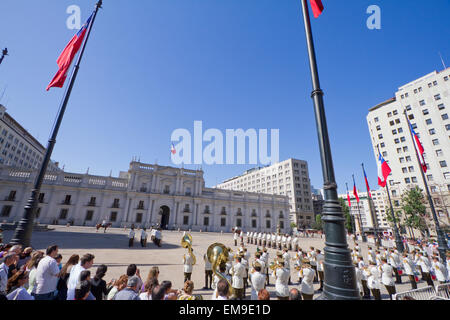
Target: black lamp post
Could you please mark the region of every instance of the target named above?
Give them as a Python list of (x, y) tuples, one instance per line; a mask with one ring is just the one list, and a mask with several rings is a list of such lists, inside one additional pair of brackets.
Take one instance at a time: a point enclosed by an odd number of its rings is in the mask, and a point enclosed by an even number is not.
[(8, 55), (8, 49), (6, 48), (2, 50), (2, 56), (0, 58), (0, 64), (2, 63), (6, 55), (7, 57)]
[(324, 282), (324, 287), (322, 299), (333, 300), (360, 300), (361, 298), (357, 287), (355, 269), (353, 265), (349, 248), (347, 242), (345, 228), (345, 219), (338, 199), (337, 188), (335, 177), (328, 131), (324, 107), (323, 92), (320, 87), (314, 44), (307, 0), (302, 0), (302, 5), (308, 52), (312, 79), (313, 88), (312, 97), (314, 101), (314, 105), (321, 160), (324, 182), (324, 186), (325, 202), (323, 210), (322, 219), (324, 222), (325, 239)]

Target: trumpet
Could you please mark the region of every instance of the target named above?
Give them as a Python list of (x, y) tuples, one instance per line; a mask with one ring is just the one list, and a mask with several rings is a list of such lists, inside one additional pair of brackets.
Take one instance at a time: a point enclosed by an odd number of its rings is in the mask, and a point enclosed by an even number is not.
[(282, 266), (280, 265), (278, 260), (276, 260), (269, 265), (269, 270), (270, 268), (273, 272), (274, 271), (279, 268), (282, 268)]
[(181, 244), (183, 248), (187, 248), (189, 253), (191, 256), (193, 260), (193, 265), (197, 264), (196, 263), (196, 258), (194, 254), (192, 252), (192, 236), (188, 233), (184, 233), (186, 234), (182, 237)]

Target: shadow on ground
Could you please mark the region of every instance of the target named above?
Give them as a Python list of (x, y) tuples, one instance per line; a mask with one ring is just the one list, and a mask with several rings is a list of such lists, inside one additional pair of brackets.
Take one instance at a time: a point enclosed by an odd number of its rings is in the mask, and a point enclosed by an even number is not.
[[(48, 232), (37, 232), (33, 233), (32, 242), (32, 247), (38, 249), (44, 249), (53, 244), (57, 244), (62, 249), (128, 249), (131, 251), (141, 251), (150, 250), (177, 249), (182, 247), (180, 246), (162, 242), (162, 247), (160, 248), (155, 245), (150, 240), (147, 244), (147, 247), (141, 247), (140, 242), (135, 240), (134, 247), (128, 248), (128, 238), (126, 234), (100, 233), (67, 232), (51, 231)], [(8, 243), (13, 236), (13, 231), (4, 231), (4, 242)]]

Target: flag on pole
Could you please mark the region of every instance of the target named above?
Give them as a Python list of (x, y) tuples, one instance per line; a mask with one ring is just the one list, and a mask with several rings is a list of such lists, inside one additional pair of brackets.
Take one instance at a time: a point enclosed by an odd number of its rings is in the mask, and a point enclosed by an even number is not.
[(347, 198), (349, 207), (351, 208), (351, 203), (350, 196), (348, 190), (347, 191)]
[(174, 145), (172, 142), (171, 149), (171, 153), (175, 155), (176, 154), (176, 150)]
[(382, 187), (385, 187), (387, 182), (387, 178), (390, 174), (392, 170), (391, 169), (385, 160), (382, 156), (380, 152), (379, 154), (378, 167), (378, 185)]
[(356, 185), (354, 178), (353, 176), (354, 185), (353, 192), (353, 193), (357, 201), (358, 204), (360, 201), (357, 190)]
[(369, 199), (370, 198), (372, 198), (370, 190), (370, 188), (367, 177), (365, 170), (364, 168), (363, 172), (364, 170), (364, 176), (366, 185), (368, 192)]
[(321, 15), (324, 10), (324, 7), (321, 0), (310, 0), (311, 5), (313, 12), (315, 18), (317, 18)]
[(414, 130), (409, 120), (408, 121), (409, 127), (411, 132), (413, 136), (414, 144), (419, 156), (420, 163), (424, 173), (428, 172), (427, 171), (427, 167), (426, 163), (424, 159), (424, 149), (420, 141), (418, 136)]
[(74, 58), (81, 47), (83, 43), (86, 34), (92, 19), (92, 14), (87, 21), (78, 32), (71, 40), (65, 48), (57, 60), (57, 64), (59, 68), (58, 72), (56, 74), (46, 89), (48, 92), (50, 88), (55, 87), (61, 88), (63, 87)]

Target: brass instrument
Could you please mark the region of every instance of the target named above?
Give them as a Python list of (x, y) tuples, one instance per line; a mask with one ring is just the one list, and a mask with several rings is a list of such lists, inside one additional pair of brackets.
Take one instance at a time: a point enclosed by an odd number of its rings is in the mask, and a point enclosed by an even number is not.
[(187, 248), (189, 253), (191, 256), (193, 260), (193, 265), (197, 264), (196, 263), (196, 258), (194, 254), (192, 252), (192, 237), (189, 233), (185, 233), (183, 237), (182, 236), (181, 244), (183, 248)]
[(282, 267), (279, 263), (278, 259), (274, 260), (269, 266), (269, 270), (270, 268), (273, 272), (274, 271), (279, 268), (283, 268)]
[(207, 257), (212, 266), (213, 273), (219, 278), (227, 281), (229, 285), (229, 292), (231, 295), (232, 289), (232, 285), (229, 281), (223, 274), (218, 271), (218, 267), (223, 264), (227, 264), (230, 253), (230, 250), (224, 245), (220, 243), (214, 243), (208, 247), (207, 252)]

